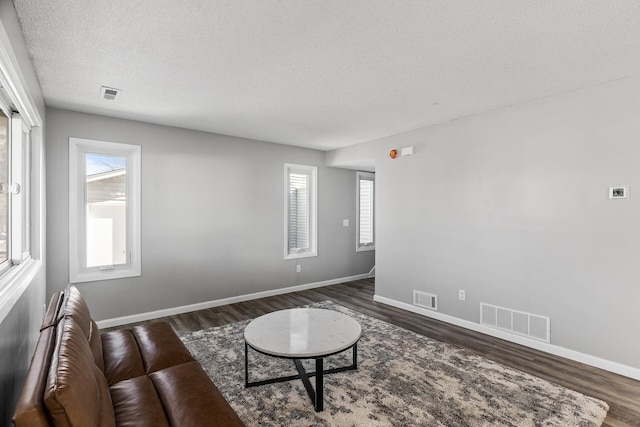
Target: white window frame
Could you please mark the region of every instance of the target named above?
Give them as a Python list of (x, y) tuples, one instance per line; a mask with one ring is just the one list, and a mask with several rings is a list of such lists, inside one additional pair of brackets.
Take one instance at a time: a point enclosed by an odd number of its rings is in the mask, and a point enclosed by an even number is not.
[[(141, 147), (137, 145), (93, 140), (69, 137), (69, 255), (70, 283), (76, 283), (141, 276), (140, 230), (141, 218), (140, 201), (141, 175)], [(86, 267), (86, 217), (85, 213), (86, 199), (86, 164), (85, 157), (86, 153), (93, 153), (116, 156), (127, 157), (127, 232), (127, 262), (123, 264), (94, 267)]]
[[(297, 164), (285, 163), (284, 168), (284, 260), (310, 257), (314, 257), (318, 255), (317, 242), (317, 217), (318, 219), (317, 210), (318, 202), (317, 182), (318, 170), (317, 166), (301, 165)], [(289, 246), (289, 214), (290, 210), (289, 201), (290, 174), (297, 173), (308, 174), (310, 178), (309, 187), (309, 243), (308, 248), (294, 251), (290, 251)]]
[(30, 216), (30, 176), (31, 172), (30, 163), (30, 130), (18, 112), (11, 115), (11, 157), (10, 179), (12, 183), (10, 187), (11, 195), (10, 209), (11, 213), (11, 253), (10, 258), (13, 265), (17, 265), (30, 257), (30, 225), (28, 220)]
[[(370, 172), (357, 172), (356, 189), (356, 252), (365, 251), (370, 251), (375, 250), (375, 174)], [(360, 182), (364, 180), (372, 181), (374, 190), (372, 196), (373, 227), (372, 231), (373, 235), (373, 241), (371, 244), (363, 245), (360, 242)]]
[[(8, 158), (8, 181), (2, 191), (6, 191), (8, 204), (7, 209), (8, 229), (7, 227), (6, 245), (7, 259), (0, 264), (0, 275), (30, 258), (30, 242), (24, 240), (30, 238), (29, 228), (30, 224), (25, 222), (25, 218), (30, 217), (29, 213), (30, 205), (29, 197), (30, 173), (29, 154), (28, 156), (30, 127), (23, 120), (19, 113), (11, 111), (4, 98), (0, 96), (0, 109), (8, 118), (7, 146)], [(26, 227), (28, 232), (23, 232)]]
[[(42, 249), (45, 237), (39, 232), (44, 228), (42, 204), (44, 201), (42, 141), (43, 140), (42, 119), (26, 86), (15, 55), (5, 35), (0, 35), (0, 107), (10, 119), (9, 133), (22, 132), (21, 138), (16, 139), (11, 135), (9, 159), (14, 162), (15, 150), (21, 146), (24, 154), (20, 160), (22, 164), (21, 177), (10, 167), (9, 190), (11, 194), (9, 211), (10, 221), (7, 246), (9, 259), (0, 267), (0, 323), (15, 306), (23, 293), (32, 282), (42, 267)], [(31, 147), (35, 150), (33, 158), (30, 152)], [(13, 220), (19, 218), (18, 222)]]

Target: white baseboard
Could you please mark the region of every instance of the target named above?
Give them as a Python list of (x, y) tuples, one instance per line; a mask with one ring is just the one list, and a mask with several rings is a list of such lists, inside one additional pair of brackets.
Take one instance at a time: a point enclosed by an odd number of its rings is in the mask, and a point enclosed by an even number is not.
[(592, 366), (637, 380), (640, 380), (640, 369), (579, 352), (555, 345), (537, 341), (524, 337), (493, 329), (480, 324), (418, 307), (410, 304), (398, 301), (377, 295), (374, 295), (374, 301), (378, 302), (428, 317), (478, 332), (538, 350)]
[(283, 288), (242, 295), (221, 299), (159, 310), (109, 319), (101, 320), (96, 322), (99, 328), (106, 328), (155, 319), (209, 308), (246, 301), (278, 295), (332, 285), (361, 279), (370, 278), (369, 274), (362, 274), (352, 276)]

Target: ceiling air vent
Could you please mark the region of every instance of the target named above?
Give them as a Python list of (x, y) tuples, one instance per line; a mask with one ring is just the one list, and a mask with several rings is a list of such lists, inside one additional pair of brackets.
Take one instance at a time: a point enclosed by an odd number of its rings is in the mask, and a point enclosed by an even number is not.
[(104, 86), (103, 85), (101, 89), (101, 93), (100, 97), (103, 99), (112, 101), (116, 99), (122, 91), (119, 89)]

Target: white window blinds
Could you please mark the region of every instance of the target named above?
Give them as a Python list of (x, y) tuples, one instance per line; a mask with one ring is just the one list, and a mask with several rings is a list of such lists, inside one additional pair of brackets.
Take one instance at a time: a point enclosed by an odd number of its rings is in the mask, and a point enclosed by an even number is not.
[(291, 173), (289, 179), (289, 252), (303, 251), (309, 249), (309, 220), (310, 216), (309, 207), (309, 184), (310, 178), (309, 174), (295, 173)]
[(316, 241), (317, 227), (316, 218), (317, 198), (316, 188), (317, 168), (312, 166), (285, 164), (285, 259), (317, 255), (317, 245)]
[(374, 229), (375, 225), (374, 216), (374, 198), (375, 194), (374, 187), (374, 173), (358, 172), (357, 177), (358, 186), (357, 190), (358, 194), (358, 203), (357, 246), (357, 250), (369, 250), (374, 248), (375, 242), (375, 236)]

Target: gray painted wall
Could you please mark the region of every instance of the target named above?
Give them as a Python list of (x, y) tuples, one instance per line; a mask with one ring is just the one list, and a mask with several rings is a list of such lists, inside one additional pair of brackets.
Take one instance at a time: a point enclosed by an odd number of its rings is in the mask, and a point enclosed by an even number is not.
[[(35, 167), (33, 172), (32, 225), (32, 256), (41, 260), (42, 264), (39, 271), (4, 319), (0, 319), (0, 425), (9, 426), (14, 410), (38, 336), (43, 314), (43, 305), (45, 301), (45, 288), (44, 219), (44, 190), (41, 179), (44, 171), (39, 163), (43, 149), (42, 144), (42, 129), (35, 129), (33, 135)], [(14, 55), (13, 59), (19, 68), (22, 82), (31, 96), (44, 122), (45, 119), (45, 103), (27, 51), (19, 22), (12, 2), (8, 0), (0, 0), (0, 41)]]
[[(50, 258), (47, 280), (49, 293), (64, 288), (69, 280), (68, 259), (68, 137), (75, 137), (142, 145), (142, 277), (78, 284), (95, 317), (100, 320), (203, 302), (367, 273), (374, 264), (374, 253), (355, 252), (356, 174), (352, 171), (324, 167), (324, 152), (257, 141), (54, 109), (47, 109), (48, 167), (48, 251)], [(284, 162), (318, 166), (319, 218), (319, 257), (284, 261)], [(342, 227), (342, 219), (349, 219), (351, 227)], [(296, 263), (302, 265), (302, 273), (296, 273)]]
[[(327, 154), (327, 165), (348, 165), (375, 152), (377, 228), (376, 295), (411, 304), (413, 289), (439, 294), (440, 313), (479, 323), (479, 302), (483, 302), (551, 317), (551, 344), (640, 369), (640, 340), (636, 339), (640, 290), (640, 75), (572, 92), (386, 138)], [(608, 200), (609, 186), (630, 185), (629, 200)], [(389, 149), (415, 145), (414, 156), (390, 160)], [(458, 289), (466, 289), (466, 302), (457, 300)]]
[(35, 349), (35, 343), (38, 338), (43, 316), (43, 304), (45, 300), (44, 273), (40, 278), (27, 288), (21, 297), (0, 325), (0, 423), (4, 426), (12, 425), (10, 421), (13, 415), (19, 394), (21, 390), (31, 358)]

